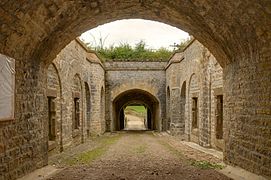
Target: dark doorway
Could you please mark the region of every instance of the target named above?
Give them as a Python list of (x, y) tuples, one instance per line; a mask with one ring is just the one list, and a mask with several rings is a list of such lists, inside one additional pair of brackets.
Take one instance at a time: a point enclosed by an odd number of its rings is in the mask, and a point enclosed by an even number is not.
[(218, 95), (217, 98), (216, 116), (216, 138), (219, 139), (223, 139), (223, 95)]

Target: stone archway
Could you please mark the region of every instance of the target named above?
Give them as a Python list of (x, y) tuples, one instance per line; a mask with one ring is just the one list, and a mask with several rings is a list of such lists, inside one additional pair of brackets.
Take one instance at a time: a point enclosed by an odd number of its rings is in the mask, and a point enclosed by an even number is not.
[[(41, 0), (34, 3), (36, 4), (23, 3), (19, 0), (0, 4), (3, 10), (2, 24), (7, 24), (1, 30), (2, 39), (4, 43), (0, 43), (0, 52), (10, 56), (16, 59), (31, 59), (35, 57), (41, 57), (50, 61), (55, 57), (62, 48), (83, 32), (102, 24), (116, 20), (131, 18), (139, 18), (160, 21), (175, 26), (184, 30), (191, 34), (208, 48), (215, 55), (222, 66), (238, 60), (235, 55), (247, 57), (254, 48), (258, 49), (262, 46), (267, 45), (270, 32), (270, 15), (267, 10), (270, 6), (269, 2), (260, 2), (256, 0), (248, 1), (241, 3), (234, 3), (237, 1), (222, 2), (218, 4), (214, 1), (179, 1), (147, 0), (143, 1), (133, 0), (128, 2), (116, 1), (112, 0), (106, 1), (82, 1), (84, 0), (65, 2), (45, 2)], [(246, 13), (246, 18), (240, 18), (248, 8), (250, 13)], [(17, 42), (20, 42), (20, 46), (17, 46)], [(16, 11), (16, 15), (11, 16)], [(6, 46), (6, 42), (10, 42)], [(247, 45), (243, 44), (247, 41)], [(264, 32), (267, 33), (265, 37)]]
[(114, 130), (120, 130), (124, 129), (124, 114), (123, 110), (127, 105), (132, 104), (141, 104), (146, 106), (148, 110), (147, 109), (148, 117), (147, 122), (147, 126), (149, 130), (158, 130), (159, 128), (160, 121), (159, 112), (159, 102), (156, 97), (149, 93), (149, 92), (139, 89), (133, 89), (124, 92), (118, 95), (113, 101), (113, 122)]
[[(16, 86), (16, 95), (15, 122), (7, 123), (1, 127), (4, 131), (18, 126), (27, 127), (30, 122), (37, 122), (30, 126), (35, 138), (31, 139), (27, 146), (33, 147), (34, 154), (38, 154), (34, 161), (30, 157), (31, 168), (27, 168), (30, 171), (47, 164), (47, 151), (38, 152), (46, 145), (46, 131), (40, 128), (46, 126), (43, 119), (48, 119), (40, 99), (45, 96), (46, 82), (46, 65), (50, 64), (56, 55), (72, 40), (85, 31), (104, 23), (119, 19), (132, 18), (143, 18), (162, 22), (173, 25), (190, 33), (211, 51), (223, 68), (224, 80), (225, 124), (224, 128), (225, 148), (224, 158), (226, 161), (258, 173), (270, 174), (271, 158), (267, 152), (271, 151), (270, 146), (266, 145), (270, 138), (270, 133), (263, 133), (262, 128), (270, 132), (271, 126), (269, 122), (270, 118), (270, 112), (271, 78), (271, 68), (270, 63), (271, 49), (271, 27), (270, 1), (261, 1), (257, 0), (243, 1), (230, 0), (217, 3), (215, 0), (168, 1), (160, 0), (148, 0), (140, 1), (136, 0), (126, 1), (104, 0), (86, 1), (82, 0), (74, 1), (47, 1), (37, 0), (34, 4), (24, 1), (16, 0), (12, 1), (5, 1), (0, 4), (1, 8), (0, 52), (16, 59)], [(29, 111), (22, 108), (26, 101), (29, 105), (29, 109), (32, 109), (31, 116), (25, 116)], [(17, 132), (13, 135), (22, 138), (25, 132)], [(4, 144), (7, 148), (15, 142), (11, 141)], [(25, 168), (27, 163), (21, 163), (17, 166)], [(254, 142), (259, 148), (255, 149)], [(259, 124), (264, 124), (263, 128)], [(18, 145), (19, 148), (24, 145)], [(247, 149), (245, 154), (244, 149)]]

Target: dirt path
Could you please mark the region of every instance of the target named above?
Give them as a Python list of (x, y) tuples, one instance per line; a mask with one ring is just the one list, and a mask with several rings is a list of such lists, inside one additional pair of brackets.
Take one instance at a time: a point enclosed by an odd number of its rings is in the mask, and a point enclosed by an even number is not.
[[(198, 163), (191, 159), (191, 149), (187, 147), (182, 151), (181, 147), (174, 147), (167, 142), (169, 142), (168, 137), (162, 137), (153, 135), (152, 132), (138, 133), (140, 132), (131, 132), (120, 134), (117, 140), (107, 146), (103, 154), (91, 162), (86, 165), (76, 165), (66, 168), (58, 174), (49, 179), (78, 180), (85, 179), (120, 180), (124, 180), (129, 179), (133, 180), (138, 179), (156, 179), (160, 180), (169, 179), (174, 179), (178, 180), (185, 179), (196, 179), (209, 180), (216, 179), (223, 180), (230, 179), (225, 176), (212, 169), (209, 169), (208, 162)], [(219, 160), (206, 154), (196, 151), (192, 153), (192, 158), (196, 153), (196, 157), (201, 157), (201, 161), (206, 156), (207, 160), (215, 162)], [(190, 153), (186, 155), (186, 151)]]
[(144, 119), (143, 117), (139, 117), (135, 115), (130, 114), (126, 114), (127, 122), (125, 129), (126, 130), (144, 130), (146, 129), (144, 123)]

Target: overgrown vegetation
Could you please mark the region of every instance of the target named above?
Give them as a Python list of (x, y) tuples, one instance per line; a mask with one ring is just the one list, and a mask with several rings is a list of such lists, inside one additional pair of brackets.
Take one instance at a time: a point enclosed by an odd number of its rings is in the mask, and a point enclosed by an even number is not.
[(105, 48), (100, 46), (94, 48), (95, 52), (96, 51), (100, 58), (104, 60), (141, 60), (158, 61), (156, 60), (166, 61), (169, 59), (173, 52), (165, 48), (161, 48), (157, 50), (148, 49), (144, 41), (141, 41), (134, 47), (126, 43), (121, 44), (118, 46), (110, 46), (109, 48)]
[(126, 112), (126, 110), (129, 111), (129, 110), (134, 111), (138, 113), (146, 113), (147, 111), (145, 107), (143, 106), (127, 106), (125, 110)]
[(170, 50), (166, 48), (162, 47), (160, 49), (156, 50), (151, 49), (147, 47), (146, 43), (142, 40), (133, 47), (127, 43), (121, 43), (120, 45), (116, 46), (112, 45), (108, 48), (109, 47), (105, 47), (105, 42), (108, 36), (104, 37), (103, 39), (100, 34), (100, 38), (97, 42), (95, 37), (93, 37), (95, 43), (92, 46), (90, 43), (86, 43), (87, 47), (92, 50), (96, 51), (97, 54), (102, 61), (106, 61), (110, 60), (115, 61), (119, 61), (117, 60), (124, 61), (134, 60), (143, 61), (167, 61), (176, 50), (181, 51), (190, 43), (192, 39), (190, 38), (187, 39), (180, 42), (179, 44), (175, 43), (171, 46), (174, 47), (174, 50)]
[(66, 159), (65, 164), (70, 166), (84, 164), (90, 164), (91, 162), (99, 157), (100, 157), (107, 151), (108, 147), (109, 146), (115, 143), (120, 137), (120, 135), (114, 135), (116, 136), (105, 137), (101, 138), (100, 141), (100, 145), (93, 149), (89, 151), (79, 154), (74, 157), (73, 157)]

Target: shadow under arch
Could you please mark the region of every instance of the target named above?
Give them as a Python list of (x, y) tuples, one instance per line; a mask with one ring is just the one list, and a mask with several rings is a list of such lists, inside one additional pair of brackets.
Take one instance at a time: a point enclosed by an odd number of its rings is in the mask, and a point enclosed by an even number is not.
[(144, 90), (138, 89), (132, 89), (123, 92), (116, 97), (113, 101), (113, 130), (118, 131), (124, 129), (124, 120), (123, 113), (124, 107), (125, 107), (130, 104), (141, 104), (147, 107), (148, 111), (147, 112), (147, 118), (148, 116), (147, 122), (147, 126), (149, 130), (159, 130), (160, 126), (159, 127), (160, 121), (159, 115), (160, 113), (159, 107), (160, 107), (158, 99), (155, 96), (148, 92)]

